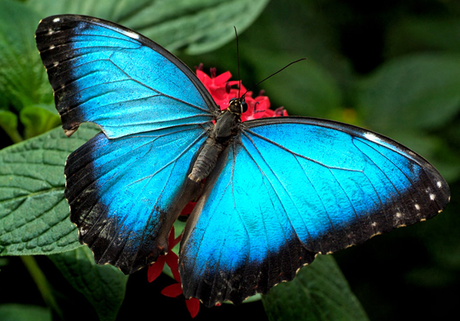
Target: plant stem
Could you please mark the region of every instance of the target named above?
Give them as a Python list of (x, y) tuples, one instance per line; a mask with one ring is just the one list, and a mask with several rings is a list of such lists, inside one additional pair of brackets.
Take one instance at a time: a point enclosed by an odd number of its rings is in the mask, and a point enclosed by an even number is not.
[(22, 261), (26, 267), (37, 286), (41, 294), (43, 299), (48, 306), (53, 310), (62, 318), (62, 312), (56, 302), (51, 290), (51, 288), (44, 274), (38, 265), (34, 257), (32, 256), (21, 256)]

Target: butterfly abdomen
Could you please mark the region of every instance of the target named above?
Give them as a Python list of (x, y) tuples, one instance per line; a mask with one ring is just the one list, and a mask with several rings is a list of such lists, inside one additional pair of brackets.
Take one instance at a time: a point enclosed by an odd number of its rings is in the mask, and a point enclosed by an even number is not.
[(208, 176), (214, 168), (218, 158), (224, 147), (223, 144), (217, 142), (213, 137), (209, 137), (206, 141), (197, 158), (192, 168), (192, 172), (188, 176), (192, 181), (199, 182)]

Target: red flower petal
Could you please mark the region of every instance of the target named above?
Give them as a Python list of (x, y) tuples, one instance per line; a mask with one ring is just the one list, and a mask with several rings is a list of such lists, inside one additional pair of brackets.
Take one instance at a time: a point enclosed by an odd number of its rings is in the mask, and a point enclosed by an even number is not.
[(178, 268), (179, 268), (178, 261), (179, 260), (177, 255), (173, 252), (170, 253), (169, 252), (166, 258), (166, 262), (170, 268), (174, 278), (177, 282), (180, 282), (180, 276)]
[(191, 299), (186, 300), (186, 305), (189, 312), (192, 318), (196, 317), (197, 313), (198, 314), (200, 307), (200, 302), (199, 300), (195, 298), (191, 298)]
[(191, 214), (191, 213), (193, 210), (196, 204), (196, 202), (189, 202), (184, 208), (181, 213), (181, 215), (187, 215)]
[(175, 283), (164, 288), (161, 292), (161, 294), (166, 296), (169, 297), (177, 297), (183, 293), (182, 288), (180, 283)]
[(207, 83), (211, 82), (211, 77), (209, 77), (206, 73), (199, 69), (197, 69), (196, 72), (197, 77), (202, 83), (206, 85)]
[(152, 282), (160, 275), (163, 270), (166, 260), (165, 256), (160, 256), (155, 263), (151, 264), (148, 269), (148, 282)]
[(228, 71), (225, 72), (219, 75), (214, 78), (213, 79), (213, 83), (217, 86), (221, 86), (225, 87), (225, 86), (227, 82), (231, 77), (231, 73)]

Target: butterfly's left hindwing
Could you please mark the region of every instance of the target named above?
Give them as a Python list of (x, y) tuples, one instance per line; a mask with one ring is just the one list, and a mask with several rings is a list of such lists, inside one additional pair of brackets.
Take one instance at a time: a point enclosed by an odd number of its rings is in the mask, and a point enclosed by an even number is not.
[(256, 293), (265, 293), (274, 285), (285, 280), (291, 280), (299, 267), (312, 261), (316, 253), (330, 253), (363, 242), (374, 235), (389, 231), (397, 227), (411, 224), (434, 216), (446, 206), (450, 196), (448, 185), (438, 172), (425, 160), (410, 150), (380, 135), (341, 123), (304, 118), (289, 118), (285, 117), (244, 122), (245, 129), (219, 161), (220, 166), (210, 179), (210, 185), (194, 211), (185, 233), (181, 249), (181, 273), (185, 297), (199, 297), (208, 307), (227, 299), (237, 303)]
[(168, 250), (167, 238), (172, 225), (182, 209), (199, 190), (199, 184), (195, 184), (186, 178), (194, 156), (205, 139), (202, 128), (198, 126), (190, 126), (180, 128), (166, 129), (109, 140), (102, 132), (69, 156), (65, 171), (67, 182), (66, 194), (71, 210), (71, 219), (79, 228), (80, 241), (86, 244), (94, 251), (96, 263), (109, 263), (119, 267), (124, 273), (131, 273), (155, 261), (159, 255)]
[(93, 122), (101, 126), (106, 135), (111, 138), (181, 125), (198, 124), (213, 121), (213, 113), (218, 109), (207, 91), (190, 69), (177, 58), (156, 43), (131, 30), (104, 20), (85, 16), (67, 15), (47, 17), (41, 21), (36, 32), (37, 45), (54, 91), (56, 106), (60, 114), (66, 134), (71, 135), (82, 122)]

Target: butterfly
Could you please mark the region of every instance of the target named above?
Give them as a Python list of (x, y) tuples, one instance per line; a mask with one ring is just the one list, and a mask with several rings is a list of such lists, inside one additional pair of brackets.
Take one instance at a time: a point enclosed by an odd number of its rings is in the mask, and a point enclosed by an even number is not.
[(164, 48), (138, 33), (109, 21), (80, 15), (58, 15), (43, 19), (36, 30), (36, 42), (54, 92), (56, 107), (61, 117), (65, 134), (71, 136), (83, 122), (95, 122), (103, 131), (69, 155), (65, 168), (66, 182), (65, 194), (70, 206), (71, 220), (78, 228), (80, 241), (92, 249), (96, 262), (112, 264), (128, 275), (153, 262), (168, 251), (168, 236), (183, 207), (190, 201), (199, 197), (197, 204), (187, 221), (180, 247), (179, 262), (184, 296), (198, 298), (208, 307), (225, 300), (237, 303), (256, 293), (267, 293), (275, 284), (293, 279), (299, 268), (312, 262), (317, 254), (326, 254), (363, 242), (375, 235), (431, 218), (443, 210), (450, 198), (449, 186), (438, 171), (422, 157), (391, 139), (365, 129), (333, 121), (302, 117), (264, 118), (240, 122), (246, 107), (244, 96), (230, 101), (228, 109), (221, 111), (202, 83), (186, 65)]

